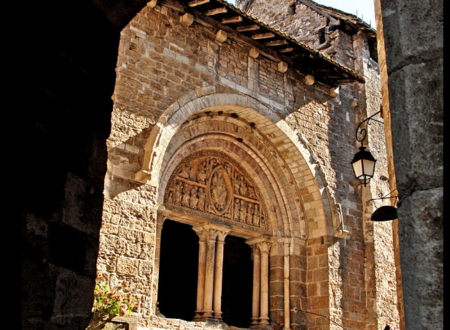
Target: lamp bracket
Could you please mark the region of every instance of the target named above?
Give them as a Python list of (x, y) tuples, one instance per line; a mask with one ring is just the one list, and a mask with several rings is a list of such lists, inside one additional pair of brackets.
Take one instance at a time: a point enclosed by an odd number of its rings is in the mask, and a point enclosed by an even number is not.
[(362, 121), (358, 126), (356, 130), (356, 134), (355, 136), (357, 141), (362, 143), (361, 144), (363, 147), (363, 142), (367, 136), (367, 129), (365, 128), (361, 128), (362, 124), (366, 122), (368, 122), (368, 125), (370, 125), (370, 123), (369, 121), (371, 120), (384, 124), (384, 122), (376, 119), (373, 119), (373, 117), (380, 113), (382, 113), (382, 108), (381, 110), (375, 113), (371, 116)]
[(380, 198), (374, 198), (367, 201), (370, 202), (376, 200), (390, 199), (393, 198), (397, 199), (400, 197), (396, 196), (392, 196), (388, 197), (386, 196), (389, 195), (398, 189), (396, 189), (396, 188), (390, 192), (384, 196), (382, 196), (380, 192), (379, 197)]

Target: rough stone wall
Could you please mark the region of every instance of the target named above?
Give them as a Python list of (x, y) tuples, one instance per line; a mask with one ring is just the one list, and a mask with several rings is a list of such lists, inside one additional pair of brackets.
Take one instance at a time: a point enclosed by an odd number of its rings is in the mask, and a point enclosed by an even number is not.
[[(277, 29), (288, 34), (296, 40), (316, 49), (340, 63), (354, 69), (354, 55), (352, 47), (352, 37), (339, 29), (331, 28), (332, 23), (329, 17), (319, 13), (312, 7), (306, 5), (300, 1), (290, 0), (252, 0), (237, 0), (236, 5), (241, 9), (246, 11), (253, 16)], [(317, 5), (312, 1), (307, 1), (308, 4)]]
[(389, 153), (389, 171), (395, 174), (396, 180), (390, 183), (392, 187), (397, 188), (401, 201), (398, 211), (398, 227), (399, 239), (396, 258), (402, 267), (396, 278), (403, 284), (403, 291), (397, 295), (404, 300), (404, 320), (401, 324), (401, 329), (443, 329), (443, 156), (443, 1), (418, 2), (375, 0), (377, 26), (381, 26), (379, 41), (382, 47), (378, 47), (383, 67), (382, 76), (387, 84), (383, 86), (383, 102), (387, 104), (390, 111), (383, 116), (392, 124), (386, 131), (386, 139), (392, 141), (392, 149)]
[[(329, 97), (327, 86), (316, 84), (308, 87), (302, 83), (304, 77), (296, 72), (279, 73), (275, 62), (265, 58), (251, 59), (248, 54), (250, 48), (229, 38), (222, 44), (215, 42), (215, 32), (196, 23), (187, 28), (179, 22), (179, 13), (167, 7), (158, 5), (154, 8), (146, 7), (122, 32), (117, 71), (112, 129), (108, 144), (109, 159), (105, 187), (105, 204), (98, 272), (106, 275), (111, 283), (125, 279), (135, 283), (134, 289), (141, 299), (141, 325), (150, 326), (155, 302), (152, 297), (157, 289), (155, 268), (156, 214), (154, 194), (157, 188), (135, 182), (134, 175), (141, 167), (151, 130), (158, 122), (162, 113), (170, 106), (183, 103), (193, 92), (196, 98), (206, 93), (222, 92), (250, 94), (272, 108), (289, 126), (308, 149), (318, 172), (330, 193), (342, 205), (344, 221), (351, 233), (348, 239), (336, 239), (327, 224), (317, 224), (315, 217), (322, 214), (305, 214), (311, 236), (305, 247), (298, 243), (296, 250), (291, 256), (291, 306), (333, 317), (339, 323), (362, 330), (366, 312), (365, 298), (366, 288), (363, 269), (365, 250), (362, 216), (363, 207), (361, 191), (349, 165), (355, 149), (354, 128), (358, 121), (349, 109), (350, 99), (357, 98), (362, 102), (366, 95), (359, 95), (358, 89), (351, 85), (341, 87), (338, 98)], [(291, 323), (303, 329), (328, 329), (327, 319), (298, 312), (291, 315)], [(282, 324), (279, 292), (274, 290), (271, 303), (274, 308), (271, 315), (273, 323)], [(279, 273), (280, 261), (278, 256), (271, 256), (272, 273)], [(301, 192), (304, 204), (315, 203), (307, 188)], [(273, 274), (271, 286), (279, 286), (280, 276)]]
[(45, 4), (27, 3), (24, 20), (29, 32), (27, 46), (39, 50), (24, 66), (29, 75), (29, 86), (23, 109), (25, 140), (29, 149), (26, 156), (19, 161), (24, 174), (19, 185), (25, 184), (29, 186), (20, 207), (21, 235), (20, 247), (22, 276), (21, 289), (21, 324), (14, 327), (26, 329), (84, 329), (89, 321), (93, 299), (103, 199), (104, 176), (106, 171), (107, 152), (105, 143), (110, 131), (112, 103), (111, 98), (114, 88), (119, 32), (143, 5), (142, 0), (123, 1), (119, 0), (107, 1), (98, 0), (67, 3), (49, 0)]
[[(250, 2), (251, 4), (248, 13), (275, 28), (287, 33), (297, 41), (305, 43), (311, 47), (316, 48), (320, 45), (319, 36), (319, 30), (324, 29), (327, 25), (327, 18), (319, 14), (312, 9), (304, 5), (291, 0), (279, 1), (260, 1), (256, 0)], [(246, 5), (249, 1), (241, 1), (237, 0), (235, 5), (243, 10), (247, 9)]]

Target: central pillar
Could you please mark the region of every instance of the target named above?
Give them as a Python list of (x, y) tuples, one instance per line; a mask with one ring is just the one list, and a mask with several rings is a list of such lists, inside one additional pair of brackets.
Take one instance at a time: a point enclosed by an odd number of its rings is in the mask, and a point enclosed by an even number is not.
[(260, 326), (263, 327), (269, 324), (269, 280), (269, 252), (272, 244), (266, 241), (258, 244), (261, 252), (261, 289), (260, 312)]
[(216, 240), (218, 233), (219, 232), (215, 229), (205, 229), (206, 233), (206, 254), (205, 277), (204, 302), (204, 309), (203, 320), (205, 320), (213, 318), (213, 297), (214, 275), (215, 254)]
[(217, 236), (216, 256), (215, 261), (214, 287), (214, 318), (220, 320), (222, 319), (221, 314), (222, 316), (221, 305), (223, 277), (223, 261), (225, 238), (228, 233), (228, 231), (219, 230)]

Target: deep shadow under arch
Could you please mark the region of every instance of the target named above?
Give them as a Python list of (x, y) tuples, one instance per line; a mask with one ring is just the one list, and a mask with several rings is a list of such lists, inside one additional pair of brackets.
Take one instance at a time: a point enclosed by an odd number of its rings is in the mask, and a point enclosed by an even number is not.
[(197, 280), (198, 268), (198, 235), (192, 230), (192, 226), (180, 223), (170, 220), (165, 220), (161, 235), (161, 246), (160, 265), (158, 295), (158, 307), (160, 311), (165, 317), (181, 319), (188, 321), (192, 321), (194, 317), (196, 308)]
[(222, 317), (225, 323), (232, 326), (247, 328), (250, 326), (252, 313), (252, 296), (253, 274), (251, 256), (251, 250), (250, 246), (246, 244), (243, 238), (228, 235), (225, 240), (224, 252), (223, 273), (222, 310), (223, 312)]

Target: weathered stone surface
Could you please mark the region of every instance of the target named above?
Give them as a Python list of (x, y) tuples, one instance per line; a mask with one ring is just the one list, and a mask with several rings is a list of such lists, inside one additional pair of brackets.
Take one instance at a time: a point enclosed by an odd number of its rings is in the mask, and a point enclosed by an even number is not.
[[(406, 195), (416, 190), (424, 190), (442, 186), (443, 182), (443, 135), (444, 131), (443, 124), (443, 77), (441, 73), (443, 69), (443, 58), (428, 62), (408, 65), (390, 74), (389, 79), (391, 101), (392, 133), (393, 141), (397, 142), (394, 155), (394, 162), (399, 168), (396, 172), (397, 184), (401, 196)], [(424, 144), (429, 147), (424, 148)]]
[(437, 188), (424, 191), (417, 191), (405, 199), (398, 210), (399, 218), (400, 254), (402, 263), (403, 289), (405, 308), (405, 322), (407, 327), (413, 327), (417, 329), (444, 329), (442, 321), (443, 311), (443, 221), (443, 188)]
[[(381, 0), (382, 15), (385, 32), (385, 42), (387, 57), (387, 63), (388, 73), (390, 74), (407, 65), (423, 63), (438, 58), (443, 58), (443, 0), (420, 1), (414, 2), (405, 0), (389, 1)], [(422, 71), (425, 73), (430, 73), (430, 71)], [(389, 83), (393, 88), (393, 84)]]

